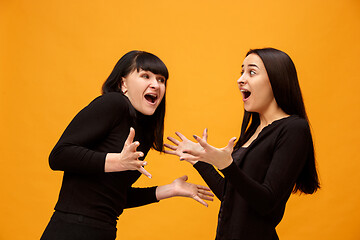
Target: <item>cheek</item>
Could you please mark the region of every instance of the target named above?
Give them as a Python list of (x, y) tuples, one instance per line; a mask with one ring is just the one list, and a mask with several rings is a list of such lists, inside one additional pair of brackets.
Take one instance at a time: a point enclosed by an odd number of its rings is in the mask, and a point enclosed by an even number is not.
[(166, 91), (166, 89), (165, 85), (164, 85), (160, 87), (160, 90), (161, 100), (164, 96)]
[(262, 92), (262, 96), (265, 101), (271, 101), (275, 98), (274, 97), (271, 87), (267, 86), (265, 87), (264, 88)]
[(273, 94), (271, 85), (269, 80), (267, 79), (262, 79), (259, 83), (259, 89), (261, 89), (263, 94), (265, 94), (267, 96), (272, 96)]

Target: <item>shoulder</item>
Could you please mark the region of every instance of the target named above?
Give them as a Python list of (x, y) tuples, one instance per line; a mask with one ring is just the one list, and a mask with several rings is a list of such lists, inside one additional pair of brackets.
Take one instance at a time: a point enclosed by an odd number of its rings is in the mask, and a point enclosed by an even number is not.
[(286, 128), (292, 128), (296, 129), (301, 130), (309, 129), (309, 125), (306, 119), (300, 117), (296, 115), (293, 115), (284, 120), (283, 126)]
[(92, 101), (98, 101), (105, 102), (111, 104), (128, 104), (128, 102), (127, 97), (122, 94), (123, 93), (115, 92), (109, 92), (111, 93), (106, 93), (97, 97)]
[(99, 96), (92, 101), (89, 105), (90, 106), (98, 106), (106, 109), (119, 110), (128, 110), (129, 106), (129, 101), (123, 94), (116, 92), (111, 92)]
[(310, 129), (309, 125), (306, 119), (300, 117), (295, 115), (293, 115), (283, 120), (281, 124), (281, 129), (283, 134), (289, 134), (294, 136), (295, 135), (299, 137), (310, 136), (311, 136)]

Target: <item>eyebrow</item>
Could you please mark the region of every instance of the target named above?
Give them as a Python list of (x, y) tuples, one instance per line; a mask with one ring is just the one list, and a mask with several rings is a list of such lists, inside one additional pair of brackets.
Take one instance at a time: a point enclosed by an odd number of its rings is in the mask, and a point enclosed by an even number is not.
[[(247, 66), (252, 67), (257, 67), (255, 68), (261, 69), (255, 64), (250, 64)], [(243, 63), (242, 68), (244, 68), (244, 64)]]

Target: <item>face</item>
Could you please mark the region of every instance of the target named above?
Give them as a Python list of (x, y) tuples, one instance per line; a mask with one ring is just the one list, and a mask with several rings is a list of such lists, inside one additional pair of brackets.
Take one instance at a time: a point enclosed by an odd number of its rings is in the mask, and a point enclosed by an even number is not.
[(162, 75), (158, 75), (151, 72), (140, 69), (139, 72), (135, 68), (135, 70), (122, 79), (122, 83), (121, 88), (122, 92), (128, 97), (131, 103), (135, 109), (145, 115), (153, 115), (156, 109), (161, 102), (164, 96), (165, 92), (165, 79)]
[(260, 114), (264, 114), (273, 104), (277, 105), (275, 100), (269, 79), (264, 65), (261, 59), (258, 55), (254, 54), (249, 54), (244, 60), (242, 67), (242, 73), (241, 77), (237, 81), (238, 85), (243, 97), (244, 107), (246, 111), (251, 112), (256, 112)]

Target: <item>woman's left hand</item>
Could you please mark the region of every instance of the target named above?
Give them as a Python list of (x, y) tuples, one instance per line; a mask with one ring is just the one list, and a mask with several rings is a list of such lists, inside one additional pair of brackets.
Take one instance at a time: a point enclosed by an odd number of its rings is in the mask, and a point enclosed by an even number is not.
[(205, 206), (208, 207), (208, 204), (203, 200), (213, 201), (213, 195), (208, 187), (203, 186), (186, 182), (189, 178), (185, 175), (181, 177), (174, 180), (171, 184), (160, 186), (157, 187), (156, 192), (156, 196), (158, 200), (160, 200), (172, 197), (179, 196), (184, 197), (188, 197), (193, 199)]
[(196, 141), (204, 148), (200, 150), (191, 148), (187, 149), (183, 149), (183, 153), (188, 154), (181, 156), (180, 160), (193, 161), (200, 161), (208, 163), (213, 165), (219, 169), (223, 169), (227, 167), (231, 164), (233, 160), (231, 155), (236, 141), (236, 137), (231, 138), (227, 146), (223, 148), (216, 148), (210, 145), (203, 139), (195, 135), (193, 135)]

